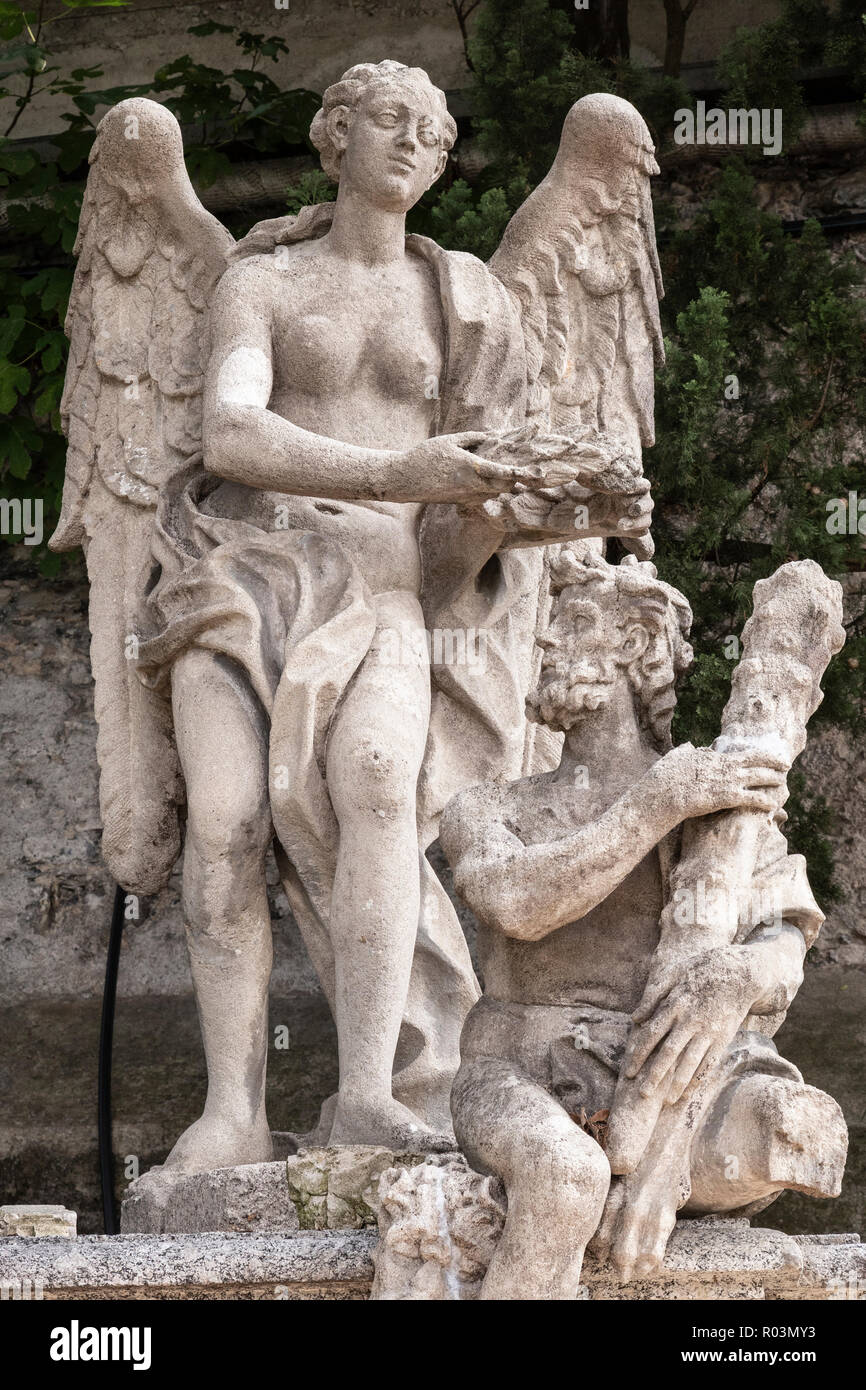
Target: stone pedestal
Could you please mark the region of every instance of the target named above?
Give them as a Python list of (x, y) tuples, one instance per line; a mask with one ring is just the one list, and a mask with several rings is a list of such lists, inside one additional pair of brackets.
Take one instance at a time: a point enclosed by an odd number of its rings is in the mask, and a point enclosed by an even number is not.
[[(189, 1176), (156, 1166), (130, 1184), (122, 1201), (121, 1230), (123, 1234), (155, 1234), (213, 1232), (245, 1234), (285, 1233), (296, 1230), (359, 1229), (377, 1226), (379, 1178), (386, 1170), (400, 1171), (424, 1163), (424, 1154), (397, 1153), (370, 1145), (304, 1149), (284, 1160), (215, 1170)], [(49, 1233), (23, 1231), (19, 1234)]]
[[(74, 1215), (59, 1207), (0, 1209), (7, 1234), (0, 1242), (0, 1294), (3, 1298), (108, 1299), (451, 1300), (476, 1298), (504, 1219), (504, 1196), (497, 1182), (473, 1172), (460, 1155), (414, 1155), (367, 1147), (306, 1150), (280, 1161), (185, 1176), (154, 1169), (130, 1185), (123, 1203), (122, 1235), (74, 1237)], [(580, 1296), (587, 1300), (689, 1300), (866, 1299), (866, 1249), (856, 1235), (793, 1236), (749, 1224), (747, 1219), (710, 1218), (678, 1222), (661, 1268), (654, 1276), (622, 1285), (610, 1268), (586, 1257)]]
[(122, 1201), (120, 1230), (124, 1234), (190, 1234), (206, 1232), (257, 1234), (287, 1232), (299, 1229), (298, 1216), (290, 1198), (284, 1161), (225, 1168), (194, 1175), (177, 1174), (159, 1167), (153, 1168), (130, 1184)]
[[(0, 1241), (0, 1294), (4, 1298), (147, 1300), (262, 1299), (309, 1301), (355, 1301), (368, 1299), (373, 1282), (376, 1233), (371, 1229), (240, 1235), (231, 1234), (86, 1236), (75, 1239), (48, 1237), (12, 1237)], [(587, 1261), (583, 1284), (586, 1300), (816, 1300), (866, 1298), (866, 1249), (856, 1236), (790, 1237), (774, 1231), (749, 1228), (743, 1221), (682, 1222), (672, 1237), (665, 1263), (656, 1277), (621, 1287)]]

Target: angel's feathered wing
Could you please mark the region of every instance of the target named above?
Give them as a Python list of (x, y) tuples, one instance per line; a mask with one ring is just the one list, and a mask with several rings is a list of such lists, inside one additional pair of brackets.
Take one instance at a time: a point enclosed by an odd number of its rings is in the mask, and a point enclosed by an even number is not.
[[(527, 368), (527, 421), (540, 429), (577, 437), (587, 430), (600, 431), (625, 444), (636, 460), (654, 441), (654, 373), (665, 360), (657, 305), (663, 293), (655, 236), (649, 177), (658, 171), (650, 132), (632, 104), (610, 94), (594, 94), (577, 101), (566, 118), (557, 155), (551, 170), (509, 222), (500, 246), (488, 264), (518, 304), (525, 345)], [(524, 773), (557, 764), (559, 754), (548, 731), (531, 724), (527, 726)], [(536, 619), (536, 635), (547, 625), (550, 610), (549, 558), (546, 554)], [(535, 650), (534, 677), (539, 674), (541, 651)], [(643, 543), (645, 556), (652, 553), (651, 540)]]
[(141, 684), (136, 672), (137, 643), (143, 638), (141, 603), (154, 579), (150, 538), (160, 489), (173, 474), (200, 459), (203, 374), (207, 358), (207, 318), (210, 299), (234, 239), (199, 203), (186, 172), (179, 124), (165, 108), (142, 98), (115, 105), (99, 123), (75, 249), (78, 259), (66, 322), (70, 350), (61, 413), (68, 446), (61, 518), (49, 544), (54, 551), (84, 546), (90, 583), (91, 664), (94, 679), (104, 859), (119, 884), (135, 892), (152, 893), (166, 880), (180, 849), (178, 809), (183, 793), (167, 701)]
[(656, 248), (649, 176), (658, 172), (651, 138), (643, 118), (630, 103), (609, 94), (594, 94), (575, 103), (565, 120), (559, 150), (550, 172), (513, 217), (489, 266), (519, 302), (527, 354), (530, 417), (566, 435), (588, 426), (621, 439), (640, 457), (641, 447), (653, 444), (654, 371), (664, 360), (658, 305), (663, 292)]

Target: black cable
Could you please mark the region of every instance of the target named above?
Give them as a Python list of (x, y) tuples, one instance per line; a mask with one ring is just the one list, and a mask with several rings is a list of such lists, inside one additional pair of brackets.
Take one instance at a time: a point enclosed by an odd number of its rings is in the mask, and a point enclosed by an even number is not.
[(122, 937), (126, 897), (125, 890), (118, 885), (116, 889), (110, 930), (101, 1015), (98, 1060), (97, 1105), (98, 1144), (105, 1234), (112, 1235), (118, 1233), (114, 1197), (111, 1091), (112, 1048), (118, 969)]

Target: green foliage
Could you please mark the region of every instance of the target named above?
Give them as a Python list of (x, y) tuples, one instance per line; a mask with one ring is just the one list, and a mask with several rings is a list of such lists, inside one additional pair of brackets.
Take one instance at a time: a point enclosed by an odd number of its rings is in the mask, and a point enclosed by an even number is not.
[[(656, 527), (661, 572), (689, 595), (695, 609), (697, 643), (717, 649), (728, 634), (738, 632), (749, 613), (752, 584), (788, 559), (809, 556), (835, 574), (861, 566), (860, 538), (827, 532), (828, 502), (862, 486), (864, 458), (850, 422), (866, 418), (866, 316), (862, 301), (851, 292), (862, 278), (853, 261), (832, 259), (816, 224), (808, 224), (799, 240), (785, 235), (778, 219), (757, 209), (750, 175), (733, 161), (722, 169), (714, 198), (692, 226), (677, 233), (665, 249), (668, 362), (660, 377), (657, 401), (657, 443), (648, 460), (658, 506)], [(862, 621), (853, 622), (844, 660), (831, 667), (822, 717), (854, 724), (862, 711), (865, 640)], [(699, 699), (715, 724), (727, 691), (726, 672), (716, 663), (705, 669)], [(697, 694), (688, 694), (681, 713), (685, 726), (696, 711)], [(711, 697), (708, 671), (715, 671), (716, 689)]]
[[(203, 37), (218, 32), (231, 34), (245, 62), (227, 73), (197, 62), (187, 54), (158, 70), (147, 94), (163, 99), (187, 131), (186, 159), (191, 176), (206, 187), (230, 169), (231, 161), (225, 151), (231, 146), (234, 159), (275, 157), (289, 147), (306, 144), (310, 123), (321, 101), (316, 94), (304, 89), (282, 90), (260, 66), (266, 59), (274, 62), (289, 49), (280, 37), (235, 30), (232, 26), (209, 21), (189, 28), (192, 36)], [(198, 132), (195, 140), (189, 138), (192, 131)]]
[(807, 858), (810, 883), (820, 903), (825, 907), (842, 900), (844, 896), (834, 878), (834, 861), (829, 837), (836, 830), (836, 817), (824, 798), (808, 786), (805, 775), (796, 769), (788, 777), (790, 796), (785, 808), (788, 816), (785, 832), (792, 850), (802, 854)]
[(490, 258), (497, 247), (507, 224), (517, 207), (529, 191), (525, 180), (513, 180), (507, 190), (496, 186), (479, 193), (462, 180), (457, 180), (439, 196), (429, 212), (429, 234), (441, 244), (449, 249), (468, 251), (485, 260)]
[(674, 111), (692, 104), (688, 91), (677, 79), (662, 77), (627, 62), (605, 63), (578, 50), (575, 27), (568, 16), (545, 0), (487, 0), (480, 9), (468, 50), (473, 63), (473, 108), (478, 139), (496, 165), (513, 176), (522, 173), (534, 183), (546, 174), (557, 148), (563, 120), (572, 103), (590, 92), (611, 91), (637, 104), (659, 144), (672, 129)]
[(792, 145), (802, 128), (806, 114), (801, 79), (804, 71), (824, 65), (845, 68), (848, 81), (861, 93), (866, 87), (866, 31), (862, 0), (782, 0), (778, 19), (755, 28), (740, 28), (722, 53), (717, 68), (725, 89), (724, 106), (731, 107), (782, 109), (784, 146)]
[(740, 29), (727, 47), (718, 64), (719, 75), (725, 87), (724, 105), (729, 108), (782, 109), (782, 127), (784, 148), (790, 145), (801, 130), (806, 115), (801, 84), (798, 79), (800, 52), (799, 36), (783, 18), (755, 29)]
[[(682, 691), (675, 725), (678, 736), (706, 742), (716, 735), (734, 661), (727, 658), (726, 639), (739, 633), (750, 611), (753, 584), (789, 559), (812, 557), (832, 575), (862, 568), (862, 538), (828, 533), (828, 502), (862, 486), (864, 467), (862, 443), (850, 426), (866, 417), (866, 310), (854, 291), (863, 277), (853, 261), (832, 258), (816, 223), (808, 224), (799, 240), (784, 234), (779, 219), (757, 209), (751, 176), (739, 161), (725, 164), (707, 207), (690, 227), (676, 231), (662, 253), (668, 295), (663, 305), (667, 339), (667, 364), (658, 381), (656, 419), (657, 443), (646, 460), (657, 504), (655, 526), (660, 574), (685, 592), (694, 608), (695, 665)], [(824, 683), (826, 699), (814, 719), (857, 727), (862, 722), (866, 644), (861, 605), (850, 625), (845, 653), (832, 663)], [(833, 894), (827, 816), (800, 774), (793, 780), (788, 832), (793, 844), (810, 850), (810, 872), (818, 895), (829, 901)]]
[(303, 207), (336, 200), (337, 187), (320, 169), (303, 173), (298, 180), (288, 191), (286, 202), (286, 210), (291, 214), (297, 214)]
[(575, 98), (572, 74), (565, 69), (565, 61), (570, 52), (571, 24), (566, 16), (551, 8), (546, 0), (489, 0), (480, 7), (468, 49), (474, 67), (472, 96), (476, 130), (482, 145), (494, 160), (504, 165), (521, 163), (535, 183), (545, 173), (556, 150), (562, 118)]

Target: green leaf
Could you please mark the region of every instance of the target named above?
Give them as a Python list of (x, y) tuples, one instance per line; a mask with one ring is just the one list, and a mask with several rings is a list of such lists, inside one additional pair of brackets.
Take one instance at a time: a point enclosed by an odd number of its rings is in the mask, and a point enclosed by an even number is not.
[(6, 358), (24, 329), (25, 323), (23, 315), (17, 316), (8, 316), (0, 321), (0, 358)]
[(0, 414), (8, 414), (15, 408), (19, 396), (24, 396), (29, 389), (31, 378), (26, 368), (6, 360), (0, 360)]
[(65, 353), (65, 337), (58, 333), (52, 335), (52, 340), (42, 353), (40, 364), (43, 372), (48, 373), (55, 371), (63, 360)]
[(58, 378), (47, 383), (33, 401), (33, 413), (38, 418), (48, 418), (58, 408), (63, 388), (63, 381)]
[(30, 476), (34, 448), (38, 446), (39, 436), (31, 422), (19, 417), (0, 425), (0, 472), (9, 474), (20, 481)]
[(0, 0), (0, 39), (7, 40), (15, 38), (24, 30), (25, 16), (18, 6), (10, 3), (6, 0)]

